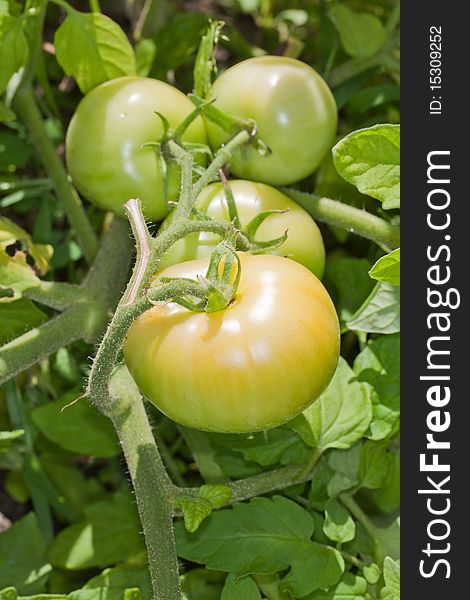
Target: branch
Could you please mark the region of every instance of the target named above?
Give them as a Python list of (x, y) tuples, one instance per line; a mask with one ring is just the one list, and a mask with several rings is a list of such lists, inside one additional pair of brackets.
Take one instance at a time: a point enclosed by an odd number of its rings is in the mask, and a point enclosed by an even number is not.
[(302, 192), (288, 188), (282, 188), (283, 192), (305, 209), (315, 219), (341, 228), (368, 239), (389, 250), (399, 247), (400, 243), (400, 228), (364, 210), (358, 209), (347, 204), (328, 198)]
[(41, 281), (41, 285), (27, 290), (22, 294), (29, 299), (59, 311), (62, 311), (70, 307), (74, 304), (87, 301), (89, 297), (89, 292), (81, 286), (62, 282), (57, 282)]
[(111, 417), (121, 443), (134, 489), (148, 553), (148, 560), (154, 594), (153, 600), (181, 600), (181, 590), (179, 582), (178, 566), (172, 520), (174, 501), (174, 489), (163, 464), (144, 408), (141, 394), (126, 368), (121, 366), (114, 374), (110, 387), (116, 409)]
[(33, 90), (30, 85), (24, 85), (18, 90), (14, 99), (13, 106), (16, 113), (25, 124), (33, 141), (39, 156), (54, 185), (58, 197), (76, 234), (78, 242), (83, 251), (86, 260), (90, 263), (96, 255), (98, 248), (98, 240), (92, 228), (78, 195), (69, 180), (67, 174), (52, 142), (45, 130), (43, 120), (35, 100)]
[(59, 349), (81, 338), (84, 333), (84, 323), (87, 319), (89, 309), (87, 305), (77, 305), (67, 310), (60, 315), (48, 321), (39, 327), (31, 330), (8, 343), (0, 348), (0, 385), (30, 367)]

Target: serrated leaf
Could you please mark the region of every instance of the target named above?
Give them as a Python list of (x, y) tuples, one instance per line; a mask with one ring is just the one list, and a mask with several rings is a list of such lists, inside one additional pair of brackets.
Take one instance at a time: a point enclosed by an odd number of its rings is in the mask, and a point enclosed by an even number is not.
[(222, 593), (221, 600), (239, 600), (243, 598), (243, 600), (262, 600), (262, 597), (258, 587), (251, 577), (247, 577), (239, 579), (233, 574), (230, 574), (227, 578)]
[(374, 496), (375, 501), (380, 510), (387, 513), (398, 509), (400, 505), (400, 451), (397, 450), (391, 454), (388, 471), (381, 487), (375, 491)]
[(199, 488), (198, 496), (208, 501), (212, 507), (216, 509), (221, 507), (227, 503), (230, 499), (232, 495), (232, 489), (227, 485), (204, 485)]
[(340, 356), (337, 370), (327, 389), (314, 404), (293, 420), (289, 424), (302, 438), (306, 444), (317, 448), (321, 453), (329, 448), (348, 448), (363, 436), (369, 425), (372, 415), (371, 401), (366, 386), (356, 381), (354, 373), (345, 360)]
[(354, 539), (356, 531), (355, 523), (346, 508), (336, 499), (331, 499), (326, 503), (325, 514), (325, 519), (323, 529), (324, 533), (329, 539), (339, 543), (345, 543)]
[(327, 459), (328, 464), (334, 472), (327, 484), (327, 492), (330, 497), (336, 497), (341, 493), (354, 487), (359, 483), (359, 472), (361, 449), (361, 443), (356, 443), (350, 448), (343, 450), (334, 449), (329, 452)]
[(12, 76), (26, 63), (28, 56), (28, 46), (24, 32), (22, 19), (4, 14), (0, 14), (0, 54), (1, 58), (0, 69), (0, 94), (4, 92)]
[(309, 450), (299, 438), (292, 430), (277, 427), (267, 431), (247, 434), (209, 434), (211, 442), (215, 447), (222, 447), (242, 454), (245, 460), (255, 462), (264, 467), (279, 464), (304, 464)]
[(116, 434), (110, 420), (99, 412), (84, 397), (71, 405), (69, 404), (83, 394), (80, 389), (72, 391), (63, 397), (33, 409), (31, 416), (34, 423), (47, 438), (66, 450), (85, 455), (89, 455), (101, 458), (107, 458), (119, 455), (121, 450)]
[(182, 496), (177, 499), (176, 506), (180, 507), (183, 514), (184, 524), (187, 531), (193, 533), (197, 530), (202, 522), (211, 514), (213, 509), (211, 503), (206, 499), (199, 497)]
[(349, 56), (360, 58), (367, 58), (376, 54), (383, 46), (387, 38), (385, 29), (381, 21), (375, 16), (371, 14), (362, 12), (357, 12), (343, 3), (339, 3), (334, 5), (329, 9), (328, 14), (335, 26), (339, 34), (342, 47)]
[(101, 13), (82, 13), (69, 8), (66, 19), (57, 30), (54, 39), (57, 60), (67, 75), (73, 76), (82, 92), (86, 93), (101, 83), (122, 76), (136, 75), (136, 64), (133, 50), (124, 32), (113, 20)]
[(26, 516), (16, 521), (10, 529), (0, 535), (0, 589), (9, 586), (14, 582), (16, 588), (20, 594), (35, 594), (42, 592), (52, 567), (46, 557), (46, 544), (38, 525), (36, 515), (29, 512)]
[(381, 594), (380, 598), (384, 600), (400, 600), (400, 569), (399, 562), (394, 560), (390, 557), (386, 557), (384, 561), (384, 571), (385, 587), (381, 590)]
[(397, 248), (390, 253), (380, 258), (373, 266), (369, 272), (370, 277), (379, 281), (395, 285), (400, 285), (400, 248)]
[(378, 282), (369, 296), (364, 303), (346, 324), (349, 329), (369, 333), (393, 334), (400, 331), (400, 287), (386, 283)]
[(42, 311), (32, 302), (24, 298), (11, 302), (0, 303), (0, 345), (4, 344), (27, 331), (44, 323), (48, 318), (46, 314)]
[(373, 197), (381, 201), (384, 209), (400, 208), (400, 125), (394, 125), (382, 124), (353, 132), (339, 141), (333, 149), (333, 157), (335, 166), (339, 174), (349, 183), (355, 185), (360, 192)]
[(335, 549), (310, 541), (314, 525), (311, 515), (295, 503), (282, 497), (275, 497), (271, 500), (264, 498), (256, 498), (245, 504), (235, 504), (232, 509), (224, 509), (214, 513), (203, 523), (196, 534), (186, 532), (181, 522), (175, 526), (178, 554), (186, 559), (204, 564), (210, 569), (235, 573), (240, 576), (252, 574), (270, 574), (290, 568), (289, 573), (282, 579), (281, 586), (295, 596), (302, 597), (319, 588), (326, 588), (336, 583), (344, 570), (344, 562), (341, 555)]
[(51, 544), (49, 551), (49, 557), (52, 564), (58, 568), (74, 570), (80, 570), (95, 567), (105, 568), (109, 565), (124, 561), (130, 557), (144, 550), (144, 541), (141, 532), (141, 527), (134, 500), (131, 494), (127, 490), (117, 492), (108, 499), (94, 503), (85, 509), (86, 520), (63, 529)]
[(359, 477), (361, 486), (370, 489), (376, 489), (380, 488), (388, 472), (390, 464), (391, 457), (388, 452), (389, 444), (386, 442), (379, 442), (368, 440), (363, 444), (361, 452), (361, 458), (359, 472)]
[(367, 437), (378, 440), (387, 436), (392, 430), (400, 414), (400, 334), (394, 334), (379, 337), (370, 341), (356, 358), (354, 364), (354, 370), (359, 380), (370, 386), (372, 390), (373, 412), (373, 417)]

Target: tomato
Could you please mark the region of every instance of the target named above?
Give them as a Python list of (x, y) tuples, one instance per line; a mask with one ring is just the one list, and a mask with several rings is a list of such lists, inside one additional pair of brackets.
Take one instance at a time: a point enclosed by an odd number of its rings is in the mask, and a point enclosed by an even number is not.
[[(300, 180), (313, 173), (333, 143), (337, 125), (337, 111), (334, 98), (326, 83), (316, 71), (309, 66), (295, 59), (277, 56), (264, 56), (246, 60), (230, 68), (216, 80), (209, 95), (209, 99), (215, 99), (215, 106), (230, 114), (255, 120), (260, 138), (272, 149), (272, 155), (262, 156), (252, 146), (246, 146), (237, 151), (231, 163), (231, 172), (238, 177), (276, 185), (287, 185)], [(206, 121), (210, 144), (215, 149), (227, 140), (227, 134), (217, 125)]]
[[(324, 390), (333, 376), (338, 361), (340, 340), (338, 320), (333, 303), (319, 279), (300, 264), (280, 256), (240, 254), (241, 276), (238, 290), (232, 303), (224, 310), (211, 313), (192, 312), (174, 303), (159, 304), (142, 314), (131, 326), (123, 349), (127, 366), (143, 394), (168, 417), (179, 423), (193, 428), (211, 431), (239, 433), (266, 429), (286, 422), (310, 405)], [(194, 278), (205, 273), (210, 259), (205, 258), (174, 265), (162, 272), (161, 276)]]
[[(323, 274), (325, 259), (325, 251), (320, 231), (315, 222), (305, 210), (284, 194), (265, 184), (243, 180), (229, 181), (242, 226), (244, 227), (260, 212), (273, 209), (289, 211), (284, 213), (271, 215), (260, 226), (255, 236), (255, 241), (269, 241), (282, 236), (287, 229), (288, 239), (281, 245), (268, 253), (288, 257), (302, 264), (320, 278)], [(160, 264), (163, 269), (172, 264), (210, 255), (221, 238), (211, 233), (198, 233), (187, 236), (174, 244), (162, 259)], [(195, 207), (216, 220), (230, 220), (223, 183), (214, 183), (205, 188), (196, 201)], [(172, 218), (171, 213), (162, 225), (163, 230), (168, 226)]]
[[(137, 197), (141, 199), (145, 216), (155, 220), (163, 218), (167, 212), (163, 188), (163, 176), (161, 163), (153, 147), (141, 148), (144, 143), (160, 141), (163, 133), (162, 122), (155, 112), (163, 114), (174, 128), (194, 109), (191, 102), (182, 92), (163, 82), (149, 78), (135, 77), (122, 77), (101, 84), (82, 99), (70, 123), (66, 138), (66, 158), (69, 171), (75, 184), (84, 197), (97, 206), (121, 214), (123, 205), (128, 199)], [(191, 124), (183, 138), (186, 142), (207, 143), (203, 120), (199, 118)], [(177, 199), (180, 185), (179, 170), (173, 167), (169, 181), (169, 199)]]

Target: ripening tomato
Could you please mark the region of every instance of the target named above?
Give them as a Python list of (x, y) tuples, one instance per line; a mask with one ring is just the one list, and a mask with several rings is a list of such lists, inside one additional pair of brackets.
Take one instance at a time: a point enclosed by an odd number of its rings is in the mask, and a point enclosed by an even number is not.
[[(325, 249), (320, 231), (315, 222), (306, 211), (283, 193), (265, 184), (243, 180), (234, 180), (229, 182), (237, 208), (241, 224), (244, 227), (261, 212), (269, 210), (284, 210), (288, 212), (270, 215), (261, 225), (255, 236), (256, 241), (268, 241), (281, 237), (287, 230), (289, 238), (281, 245), (268, 253), (288, 257), (304, 265), (321, 279), (323, 274), (325, 259)], [(162, 269), (176, 263), (209, 256), (220, 241), (219, 237), (210, 233), (202, 232), (186, 236), (174, 244), (162, 259), (160, 265)], [(195, 203), (195, 208), (218, 220), (229, 220), (229, 213), (223, 183), (214, 183), (204, 189)], [(163, 229), (167, 228), (172, 218), (171, 213), (162, 224)]]
[[(324, 390), (333, 376), (338, 361), (340, 341), (338, 320), (333, 303), (319, 279), (303, 266), (291, 260), (278, 256), (241, 254), (241, 278), (234, 300), (226, 309), (211, 313), (192, 312), (174, 303), (160, 304), (143, 313), (131, 326), (123, 349), (127, 366), (143, 394), (168, 417), (183, 425), (203, 430), (236, 433), (263, 430), (286, 422), (310, 405)], [(210, 259), (200, 259), (171, 266), (160, 274), (164, 277), (195, 277), (205, 274)]]
[[(155, 220), (163, 218), (167, 212), (164, 196), (162, 164), (153, 147), (142, 148), (143, 143), (160, 141), (163, 133), (162, 121), (154, 112), (158, 112), (166, 117), (172, 127), (178, 126), (194, 108), (190, 100), (181, 92), (168, 84), (154, 79), (139, 77), (121, 77), (104, 83), (95, 88), (82, 99), (70, 123), (66, 138), (66, 158), (69, 171), (75, 184), (84, 197), (101, 208), (122, 214), (122, 206), (128, 199), (137, 197), (141, 199), (145, 216)], [(183, 137), (184, 142), (207, 143), (203, 120), (199, 117), (190, 126)], [(177, 200), (180, 184), (179, 168), (171, 168), (169, 180), (169, 199)]]
[[(235, 65), (222, 74), (215, 82), (208, 97), (215, 100), (215, 106), (228, 113), (241, 117), (255, 119), (260, 138), (271, 148), (273, 154), (263, 157), (252, 146), (244, 146), (236, 152), (231, 162), (231, 172), (238, 177), (276, 185), (287, 185), (300, 180), (313, 173), (333, 143), (337, 125), (337, 110), (334, 98), (327, 84), (317, 72), (306, 64), (292, 58), (276, 56), (263, 56), (249, 59)], [(228, 135), (218, 125), (205, 121), (212, 149), (220, 147), (228, 139)]]

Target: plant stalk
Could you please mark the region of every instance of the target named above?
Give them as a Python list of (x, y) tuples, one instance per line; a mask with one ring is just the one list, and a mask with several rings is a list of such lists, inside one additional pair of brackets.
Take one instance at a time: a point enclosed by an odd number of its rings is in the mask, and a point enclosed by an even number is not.
[(87, 261), (91, 263), (98, 251), (98, 241), (77, 193), (68, 178), (67, 173), (61, 161), (51, 140), (45, 130), (43, 120), (35, 100), (34, 93), (31, 85), (27, 84), (19, 88), (15, 96), (13, 103), (14, 110), (27, 127), (41, 160), (53, 183), (59, 200), (62, 204)]
[(366, 211), (332, 199), (302, 192), (288, 188), (282, 188), (283, 192), (305, 209), (311, 216), (320, 221), (339, 227), (357, 235), (367, 238), (389, 251), (400, 246), (400, 228)]
[(148, 560), (154, 596), (152, 600), (181, 600), (182, 596), (179, 580), (178, 565), (173, 527), (174, 488), (169, 478), (160, 456), (144, 407), (141, 394), (125, 367), (120, 367), (113, 375), (110, 387), (113, 400), (113, 409), (109, 415), (112, 420), (120, 440), (134, 489), (148, 554)]

